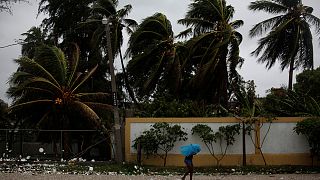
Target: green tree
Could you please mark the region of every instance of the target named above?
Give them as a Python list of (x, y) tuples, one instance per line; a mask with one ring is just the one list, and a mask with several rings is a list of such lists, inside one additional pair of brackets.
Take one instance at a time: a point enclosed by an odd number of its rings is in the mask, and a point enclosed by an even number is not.
[(320, 98), (319, 91), (318, 91), (320, 87), (320, 67), (316, 68), (318, 69), (312, 70), (306, 70), (296, 76), (296, 82), (293, 87), (294, 87), (294, 91), (297, 92), (308, 95), (312, 97), (318, 102), (320, 102)]
[(142, 149), (147, 156), (147, 157), (151, 155), (157, 155), (164, 160), (164, 166), (166, 166), (166, 163), (168, 152), (172, 150), (174, 146), (174, 144), (178, 141), (186, 141), (187, 139), (187, 133), (184, 132), (180, 125), (169, 125), (171, 124), (164, 122), (160, 122), (162, 123), (156, 123), (152, 125), (150, 130), (145, 131), (138, 137), (134, 140), (134, 144), (133, 146), (136, 150), (138, 146), (138, 144), (140, 144)]
[(131, 82), (134, 82), (133, 86), (137, 90), (137, 94), (141, 99), (145, 96), (149, 96), (154, 93), (167, 91), (178, 96), (182, 83), (182, 66), (186, 51), (184, 44), (180, 42), (174, 43), (175, 39), (171, 24), (165, 15), (160, 13), (157, 13), (149, 17), (145, 18), (142, 22), (132, 34), (129, 40), (129, 46), (126, 53), (128, 57), (133, 57), (129, 62), (127, 67)]
[(20, 34), (27, 37), (24, 38), (26, 39), (21, 40), (20, 44), (21, 43), (22, 44), (21, 53), (22, 55), (27, 57), (31, 59), (34, 57), (35, 49), (41, 45), (48, 44), (53, 44), (48, 37), (48, 36), (45, 30), (43, 30), (39, 27), (32, 27), (25, 33)]
[(319, 117), (314, 117), (312, 118), (308, 118), (301, 121), (297, 123), (296, 128), (295, 126), (294, 130), (298, 135), (301, 134), (305, 136), (306, 137), (310, 147), (310, 151), (312, 160), (312, 164), (313, 166), (314, 158), (314, 157), (318, 157), (318, 161), (320, 158), (320, 121)]
[(253, 37), (262, 35), (264, 33), (268, 32), (267, 35), (259, 40), (259, 45), (251, 55), (260, 56), (257, 62), (266, 63), (266, 68), (270, 69), (274, 65), (276, 61), (279, 61), (281, 66), (281, 71), (289, 67), (289, 76), (288, 89), (292, 90), (293, 71), (298, 68), (301, 67), (305, 69), (313, 69), (314, 64), (313, 59), (313, 55), (312, 34), (310, 28), (314, 26), (318, 34), (320, 31), (320, 19), (312, 15), (313, 8), (302, 4), (302, 0), (263, 0), (252, 2), (249, 6), (249, 10), (260, 11), (264, 11), (268, 13), (275, 14), (276, 16), (263, 21), (255, 25), (250, 31), (250, 36)]
[(93, 68), (98, 64), (99, 64), (98, 68), (90, 80), (85, 83), (83, 87), (85, 87), (92, 92), (94, 91), (105, 92), (111, 92), (111, 86), (109, 82), (105, 77), (105, 76), (108, 71), (108, 66), (103, 54), (100, 49), (94, 49), (91, 45), (91, 39), (97, 27), (96, 25), (90, 26), (81, 26), (80, 24), (86, 20), (91, 16), (92, 11), (91, 7), (96, 0), (67, 0), (69, 1), (61, 0), (41, 0), (39, 3), (38, 13), (42, 13), (47, 14), (48, 17), (43, 20), (41, 25), (48, 34), (48, 37), (53, 40), (54, 45), (64, 50), (67, 56), (71, 56), (71, 51), (68, 50), (70, 43), (75, 43), (80, 47), (80, 51), (78, 71), (84, 73)]
[[(99, 129), (103, 131), (108, 138), (109, 136), (109, 131), (102, 122), (95, 110), (111, 110), (113, 107), (107, 104), (109, 98), (108, 94), (102, 93), (91, 93), (81, 92), (81, 86), (94, 72), (97, 68), (97, 66), (85, 74), (77, 72), (79, 57), (79, 47), (75, 46), (73, 53), (68, 62), (61, 49), (53, 46), (42, 45), (36, 49), (34, 58), (32, 59), (24, 56), (16, 60), (19, 66), (18, 70), (11, 76), (10, 83), (10, 87), (7, 92), (13, 99), (13, 103), (9, 109), (9, 114), (15, 114), (20, 123), (21, 127), (30, 128), (53, 129), (71, 129), (86, 128), (90, 127)], [(65, 145), (65, 153), (68, 152), (66, 148), (68, 144), (67, 133), (65, 133), (64, 138)]]
[(8, 119), (8, 104), (6, 103), (1, 99), (0, 100), (0, 128), (9, 128), (9, 124), (10, 126)]
[(243, 59), (239, 57), (239, 46), (242, 40), (242, 35), (236, 31), (237, 28), (243, 25), (243, 21), (239, 20), (231, 21), (234, 13), (234, 9), (231, 5), (226, 5), (226, 0), (194, 0), (194, 2), (189, 5), (189, 9), (184, 19), (179, 20), (178, 22), (190, 28), (181, 35), (190, 35), (193, 33), (193, 38), (188, 42), (191, 49), (191, 57), (188, 63), (193, 66), (195, 75), (191, 81), (195, 96), (210, 103), (220, 104), (226, 108), (229, 98), (228, 90), (229, 86), (229, 78), (231, 79), (237, 75), (236, 68)]
[[(198, 135), (206, 146), (212, 156), (216, 161), (216, 165), (219, 166), (221, 161), (225, 156), (227, 152), (228, 147), (234, 143), (235, 142), (235, 138), (234, 138), (236, 134), (240, 135), (240, 126), (239, 124), (223, 126), (220, 126), (217, 132), (215, 132), (207, 125), (202, 124), (198, 124), (192, 128), (192, 134), (194, 134)], [(215, 147), (218, 143), (220, 147)], [(217, 154), (218, 151), (221, 154)]]
[[(269, 133), (274, 118), (272, 114), (268, 114), (264, 109), (260, 100), (256, 97), (255, 92), (255, 86), (253, 81), (248, 81), (247, 83), (239, 85), (239, 88), (236, 88), (235, 97), (235, 101), (237, 104), (235, 112), (235, 117), (240, 120), (242, 127), (243, 151), (243, 165), (246, 165), (246, 135), (248, 134), (252, 143), (256, 149), (258, 149), (263, 159), (265, 166), (267, 163), (263, 153), (262, 148), (264, 144), (266, 138)], [(265, 134), (260, 133), (263, 126), (267, 125), (267, 130)], [(262, 140), (259, 138), (262, 137)]]

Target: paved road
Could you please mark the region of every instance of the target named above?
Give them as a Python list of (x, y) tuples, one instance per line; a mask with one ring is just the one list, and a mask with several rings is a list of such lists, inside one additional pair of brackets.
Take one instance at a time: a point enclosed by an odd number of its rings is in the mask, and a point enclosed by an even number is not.
[[(81, 175), (59, 174), (39, 174), (33, 175), (29, 173), (0, 173), (0, 179), (3, 180), (178, 180), (182, 178), (178, 176), (135, 176), (113, 175)], [(193, 179), (196, 180), (320, 180), (320, 174), (279, 174), (275, 175), (227, 175), (205, 176), (195, 175)]]

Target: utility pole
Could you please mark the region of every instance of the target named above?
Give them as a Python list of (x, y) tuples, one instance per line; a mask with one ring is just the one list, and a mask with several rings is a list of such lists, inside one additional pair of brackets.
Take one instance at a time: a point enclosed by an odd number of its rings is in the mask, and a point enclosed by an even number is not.
[(114, 128), (115, 148), (116, 148), (115, 157), (116, 162), (120, 163), (123, 162), (122, 143), (121, 128), (117, 100), (117, 92), (115, 76), (114, 69), (112, 49), (110, 33), (109, 19), (104, 16), (101, 23), (105, 25), (106, 36), (107, 42), (107, 51), (109, 62), (109, 66), (111, 78), (112, 96), (113, 100), (113, 104), (114, 124), (115, 122)]

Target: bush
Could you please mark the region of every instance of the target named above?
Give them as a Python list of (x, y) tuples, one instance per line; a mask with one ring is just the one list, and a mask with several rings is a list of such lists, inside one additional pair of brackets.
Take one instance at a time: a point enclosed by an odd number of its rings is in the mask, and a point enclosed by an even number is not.
[(297, 123), (296, 128), (295, 126), (294, 130), (298, 135), (301, 134), (305, 135), (309, 144), (310, 148), (311, 148), (310, 151), (313, 161), (313, 157), (317, 156), (319, 161), (320, 149), (320, 119), (319, 117), (315, 117), (313, 118), (308, 118), (301, 121)]
[[(133, 147), (138, 150), (138, 146), (139, 144), (143, 152), (147, 157), (147, 158), (151, 155), (157, 155), (164, 160), (164, 166), (166, 165), (166, 161), (168, 152), (172, 150), (176, 141), (182, 141), (180, 140), (186, 141), (187, 139), (187, 133), (184, 132), (180, 125), (176, 125), (170, 126), (169, 123), (162, 122), (160, 123), (155, 123), (155, 124), (151, 126), (151, 129), (143, 132), (142, 135), (135, 139), (134, 142)], [(161, 154), (160, 150), (164, 152), (164, 154)]]
[[(192, 128), (192, 134), (195, 134), (199, 136), (204, 144), (205, 144), (213, 158), (216, 160), (216, 165), (218, 166), (220, 165), (220, 161), (224, 158), (227, 152), (227, 150), (229, 146), (234, 144), (235, 140), (235, 138), (234, 138), (236, 134), (240, 135), (240, 126), (239, 124), (223, 126), (219, 127), (218, 131), (214, 132), (208, 125), (200, 124), (198, 124)], [(220, 147), (216, 149), (220, 149), (219, 156), (215, 150), (215, 145), (218, 145), (218, 143)], [(225, 142), (225, 146), (223, 149), (222, 145), (224, 141)]]

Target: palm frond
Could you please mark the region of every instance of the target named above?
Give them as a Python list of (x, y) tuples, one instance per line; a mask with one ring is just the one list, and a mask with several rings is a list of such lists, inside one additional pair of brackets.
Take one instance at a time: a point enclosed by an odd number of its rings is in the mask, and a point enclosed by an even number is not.
[[(25, 72), (31, 74), (34, 76), (40, 76), (46, 78), (51, 81), (57, 86), (60, 86), (60, 84), (50, 72), (45, 69), (45, 67), (44, 67), (37, 62), (30, 59), (26, 57), (21, 57), (20, 59), (16, 59), (15, 62), (19, 64), (19, 65), (22, 70), (23, 71), (27, 70), (29, 72)], [(22, 75), (21, 73), (20, 75)]]
[(78, 101), (74, 101), (70, 103), (70, 108), (72, 108), (72, 111), (78, 113), (78, 114), (89, 122), (96, 127), (101, 128), (102, 126), (99, 116), (97, 115), (93, 109), (92, 109), (87, 105), (83, 102)]
[(187, 37), (192, 35), (193, 31), (192, 32), (192, 28), (189, 28), (181, 32), (177, 35), (176, 34), (175, 38), (187, 38)]
[(229, 23), (232, 28), (235, 29), (239, 28), (239, 27), (243, 26), (244, 22), (241, 20), (237, 20)]
[(251, 29), (249, 34), (251, 38), (252, 37), (253, 37), (261, 35), (267, 31), (268, 30), (274, 27), (274, 25), (280, 21), (282, 21), (282, 19), (286, 16), (280, 15), (279, 16), (273, 17), (269, 19), (263, 21), (257, 24)]
[(66, 83), (65, 82), (65, 78), (67, 73), (67, 62), (63, 53), (62, 50), (54, 46), (50, 46), (44, 45), (43, 46), (37, 47), (36, 50), (34, 60), (36, 62), (43, 67), (46, 71), (50, 73), (54, 79), (62, 84)]
[(289, 8), (289, 7), (282, 5), (284, 4), (277, 3), (271, 0), (259, 0), (250, 3), (249, 8), (251, 10), (257, 11), (261, 11), (261, 10), (272, 14), (283, 13), (284, 13), (288, 12)]
[[(86, 73), (84, 77), (75, 87), (71, 87), (72, 89), (71, 93), (74, 93), (88, 78), (90, 78), (97, 68), (98, 66), (97, 64), (95, 67), (90, 70), (87, 74)], [(75, 84), (73, 83), (72, 83), (70, 84)]]
[(74, 52), (72, 54), (72, 64), (69, 64), (70, 73), (68, 78), (67, 85), (68, 86), (70, 87), (72, 80), (73, 80), (77, 70), (79, 62), (80, 50), (78, 45), (74, 44), (74, 48), (75, 48)]
[(16, 104), (13, 105), (8, 108), (9, 113), (14, 113), (14, 111), (18, 111), (17, 110), (30, 108), (38, 105), (46, 105), (55, 103), (52, 101), (54, 100), (48, 99), (42, 99), (40, 100), (30, 101), (22, 103)]

